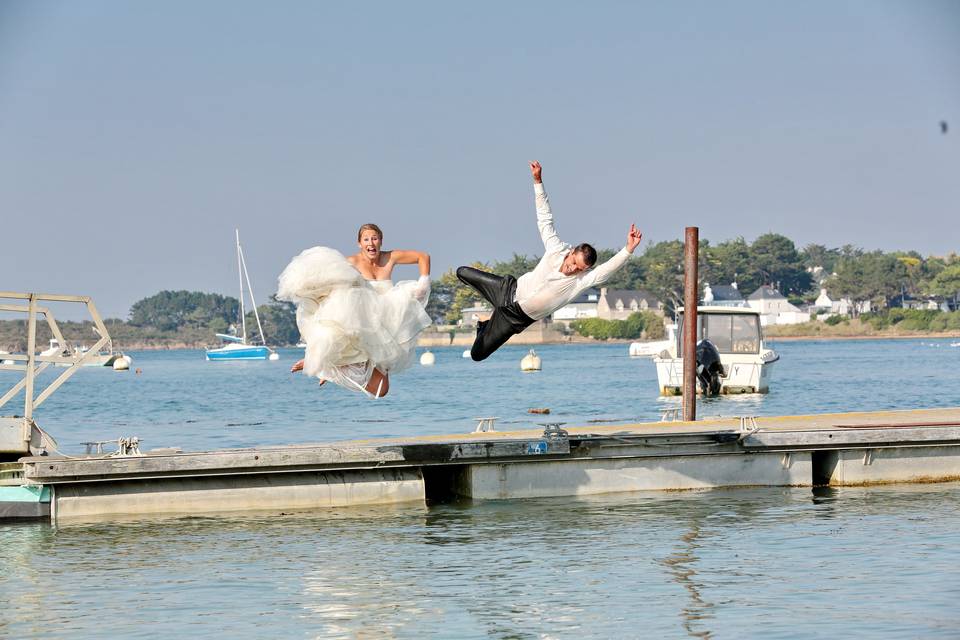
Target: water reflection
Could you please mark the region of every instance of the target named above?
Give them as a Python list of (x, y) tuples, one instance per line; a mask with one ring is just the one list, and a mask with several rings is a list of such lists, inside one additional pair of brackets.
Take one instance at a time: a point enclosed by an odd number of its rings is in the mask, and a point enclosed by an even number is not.
[(825, 506), (816, 513), (822, 517), (829, 517), (832, 513), (831, 506), (838, 500), (840, 488), (828, 486), (816, 486), (811, 488), (811, 497), (813, 504)]
[(675, 581), (687, 591), (690, 601), (680, 612), (684, 630), (692, 637), (705, 638), (711, 638), (711, 632), (696, 628), (699, 622), (712, 617), (710, 613), (713, 604), (705, 600), (701, 594), (702, 587), (697, 580), (697, 572), (695, 568), (698, 561), (697, 552), (700, 546), (701, 530), (699, 522), (693, 520), (689, 526), (689, 530), (682, 534), (674, 553), (662, 560), (663, 564), (668, 568)]
[(768, 489), (636, 494), (587, 498), (444, 504), (433, 507), (338, 509), (323, 512), (96, 524), (55, 529), (41, 525), (0, 527), (1, 630), (11, 637), (61, 629), (71, 637), (216, 635), (234, 638), (291, 637), (553, 637), (608, 638), (635, 634), (647, 637), (731, 637), (746, 629), (763, 629), (768, 636), (817, 635), (827, 624), (834, 634), (906, 636), (947, 635), (956, 628), (955, 598), (960, 586), (953, 569), (960, 560), (955, 530), (960, 526), (960, 485), (917, 486), (848, 489)]

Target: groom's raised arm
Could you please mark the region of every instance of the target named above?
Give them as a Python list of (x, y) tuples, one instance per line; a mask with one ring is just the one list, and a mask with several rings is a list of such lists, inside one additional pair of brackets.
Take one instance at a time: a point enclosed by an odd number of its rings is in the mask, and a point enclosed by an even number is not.
[(621, 250), (608, 260), (580, 277), (579, 287), (584, 288), (592, 286), (596, 286), (604, 282), (625, 264), (640, 243), (642, 236), (641, 231), (633, 223), (628, 232), (627, 243)]
[(562, 252), (567, 246), (560, 240), (553, 223), (553, 218), (548, 196), (545, 191), (542, 181), (542, 168), (539, 162), (535, 161), (529, 163), (534, 181), (537, 222), (546, 253)]

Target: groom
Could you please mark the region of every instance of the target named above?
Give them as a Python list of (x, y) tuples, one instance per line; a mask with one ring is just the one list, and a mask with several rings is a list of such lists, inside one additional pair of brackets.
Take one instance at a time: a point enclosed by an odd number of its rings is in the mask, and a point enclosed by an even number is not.
[(539, 162), (534, 161), (530, 163), (534, 184), (538, 228), (545, 248), (545, 253), (533, 271), (523, 274), (517, 279), (511, 276), (499, 276), (466, 266), (459, 267), (457, 271), (458, 278), (478, 291), (494, 308), (491, 319), (478, 323), (477, 335), (470, 352), (473, 361), (482, 361), (504, 344), (511, 336), (521, 332), (532, 323), (549, 315), (555, 310), (565, 305), (585, 289), (601, 284), (623, 265), (641, 241), (642, 233), (632, 224), (628, 233), (626, 246), (609, 260), (592, 270), (597, 258), (596, 249), (585, 243), (573, 247), (560, 240), (554, 227), (550, 204), (541, 180), (542, 168)]

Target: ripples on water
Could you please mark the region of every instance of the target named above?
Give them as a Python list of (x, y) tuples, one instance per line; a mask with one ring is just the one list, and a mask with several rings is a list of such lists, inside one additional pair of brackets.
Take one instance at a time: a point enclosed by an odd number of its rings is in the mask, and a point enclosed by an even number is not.
[(499, 638), (738, 637), (957, 637), (960, 551), (956, 543), (960, 490), (957, 484), (832, 490), (770, 489), (623, 495), (584, 500), (554, 499), (368, 510), (346, 509), (314, 514), (184, 519), (53, 528), (43, 525), (0, 526), (4, 604), (0, 627), (8, 637), (306, 637), (495, 637)]
[[(373, 509), (342, 509), (310, 514), (181, 519), (64, 527), (0, 524), (0, 636), (49, 638), (186, 636), (263, 637), (611, 638), (630, 637), (958, 637), (960, 485), (906, 486), (828, 490), (792, 489), (725, 490)], [(551, 407), (551, 419), (583, 424), (593, 420), (651, 420), (678, 401), (658, 399), (652, 362), (625, 358), (626, 345), (539, 348), (545, 371), (522, 375), (518, 363), (526, 349), (508, 348), (481, 366), (460, 358), (460, 349), (438, 350), (435, 368), (417, 367), (394, 378), (389, 398), (376, 402), (285, 373), (297, 353), (288, 350), (280, 363), (205, 363), (200, 352), (134, 353), (143, 376), (90, 369), (75, 376), (38, 411), (38, 420), (70, 451), (84, 441), (136, 434), (150, 447), (215, 448), (472, 430), (474, 416), (497, 415), (511, 427), (533, 426), (545, 417), (526, 414), (529, 407)], [(758, 415), (959, 405), (960, 349), (932, 348), (923, 342), (785, 343), (770, 395), (703, 401), (700, 415)]]

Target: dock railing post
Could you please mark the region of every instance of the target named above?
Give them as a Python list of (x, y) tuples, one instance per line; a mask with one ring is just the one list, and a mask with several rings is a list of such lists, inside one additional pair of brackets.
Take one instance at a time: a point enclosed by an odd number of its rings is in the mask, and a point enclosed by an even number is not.
[(683, 389), (682, 393), (683, 403), (683, 421), (696, 421), (696, 354), (698, 287), (698, 227), (687, 227), (685, 231), (684, 254), (684, 303), (683, 326)]
[(24, 425), (28, 423), (33, 419), (34, 399), (36, 332), (37, 296), (34, 292), (29, 294), (28, 318), (27, 361), (25, 375), (26, 384), (25, 389)]

